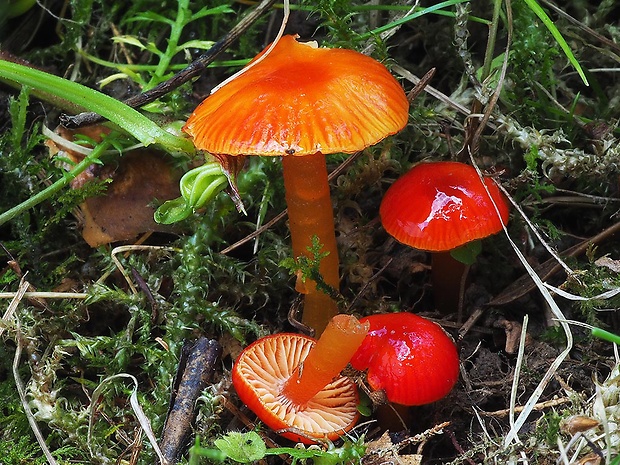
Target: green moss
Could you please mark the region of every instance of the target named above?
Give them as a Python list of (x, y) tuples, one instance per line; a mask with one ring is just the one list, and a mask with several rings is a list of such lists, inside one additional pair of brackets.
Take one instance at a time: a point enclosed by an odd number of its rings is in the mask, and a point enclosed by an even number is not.
[(516, 118), (524, 125), (531, 125), (538, 127), (542, 124), (548, 124), (549, 120), (555, 119), (557, 115), (553, 113), (554, 105), (541, 88), (554, 95), (559, 81), (555, 77), (556, 60), (561, 54), (552, 36), (533, 11), (523, 2), (516, 2), (513, 6), (513, 40), (509, 60), (511, 68), (510, 77), (511, 82), (505, 90), (506, 102), (515, 113)]

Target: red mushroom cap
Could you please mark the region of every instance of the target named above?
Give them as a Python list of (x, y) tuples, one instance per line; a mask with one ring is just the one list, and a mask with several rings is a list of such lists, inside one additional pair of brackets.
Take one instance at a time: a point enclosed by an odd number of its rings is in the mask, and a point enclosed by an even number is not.
[(389, 401), (405, 405), (421, 405), (436, 401), (447, 395), (458, 380), (459, 370), (459, 359), (455, 344), (439, 325), (412, 313), (397, 313), (372, 315), (361, 319), (359, 323), (370, 322), (370, 329), (364, 341), (350, 362), (355, 369), (362, 370), (367, 369), (367, 381), (374, 390), (384, 390)]
[(190, 116), (184, 129), (192, 138), (196, 147), (214, 154), (245, 155), (271, 155), (276, 156), (342, 152), (351, 153), (372, 145), (403, 128), (407, 122), (409, 103), (401, 86), (385, 67), (377, 61), (353, 50), (321, 48), (297, 41), (295, 35), (282, 36), (268, 56), (204, 100)]
[(476, 170), (472, 166), (456, 162), (433, 162), (418, 164), (394, 182), (385, 194), (380, 207), (381, 220), (385, 230), (397, 240), (414, 248), (431, 251), (445, 251), (453, 249), (473, 240), (480, 239), (499, 232), (508, 221), (509, 209), (506, 200), (492, 179), (485, 178), (484, 183), (497, 206), (501, 217), (500, 219)]
[(316, 442), (312, 438), (319, 440), (336, 440), (354, 426), (359, 416), (357, 409), (358, 400), (357, 387), (348, 377), (338, 377), (303, 405), (296, 405), (282, 393), (285, 384), (308, 354), (315, 342), (312, 338), (298, 334), (280, 333), (259, 339), (244, 350), (235, 363), (232, 373), (232, 381), (239, 398), (269, 427), (288, 439), (309, 444)]

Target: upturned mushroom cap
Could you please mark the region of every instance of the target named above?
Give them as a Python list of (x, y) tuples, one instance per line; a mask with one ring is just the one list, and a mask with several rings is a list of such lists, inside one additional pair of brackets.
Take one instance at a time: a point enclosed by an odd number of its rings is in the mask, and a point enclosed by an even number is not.
[(459, 359), (455, 344), (438, 324), (414, 314), (406, 312), (373, 315), (361, 319), (360, 323), (370, 322), (370, 329), (364, 341), (350, 362), (354, 369), (367, 370), (367, 381), (374, 390), (384, 390), (388, 401), (404, 405), (421, 405), (439, 400), (448, 394), (458, 379), (459, 371)]
[(297, 41), (295, 36), (288, 35), (282, 38), (266, 58), (222, 87), (200, 104), (189, 118), (183, 130), (192, 137), (196, 147), (214, 154), (243, 155), (269, 155), (276, 156), (342, 152), (351, 153), (365, 148), (402, 129), (407, 121), (409, 103), (401, 86), (382, 64), (371, 58), (352, 50), (321, 48)]
[(235, 363), (232, 373), (233, 384), (240, 399), (269, 427), (288, 439), (309, 444), (316, 442), (312, 438), (319, 440), (336, 440), (355, 425), (359, 415), (357, 410), (358, 398), (356, 385), (346, 377), (338, 377), (304, 405), (296, 405), (282, 393), (285, 383), (292, 375), (299, 364), (305, 359), (315, 342), (312, 338), (297, 334), (281, 333), (259, 339), (244, 350)]
[(447, 251), (474, 240), (483, 238), (499, 232), (508, 221), (509, 209), (506, 200), (493, 180), (485, 178), (484, 183), (496, 204), (500, 214), (500, 219), (476, 171), (472, 166), (456, 162), (433, 162), (419, 164), (395, 181), (385, 194), (380, 207), (381, 220), (385, 230), (397, 240), (414, 248), (431, 251)]

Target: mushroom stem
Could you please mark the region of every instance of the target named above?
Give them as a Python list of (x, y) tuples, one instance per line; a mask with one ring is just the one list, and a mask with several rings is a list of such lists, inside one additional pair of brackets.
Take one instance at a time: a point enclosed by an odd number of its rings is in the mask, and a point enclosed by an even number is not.
[[(336, 242), (332, 206), (330, 196), (325, 156), (318, 151), (315, 155), (302, 156), (283, 156), (283, 173), (291, 236), (294, 257), (309, 256), (308, 247), (312, 246), (312, 237), (317, 236), (323, 247), (322, 251), (329, 253), (321, 261), (319, 269), (325, 283), (339, 290), (339, 263)], [(337, 305), (328, 295), (316, 289), (315, 282), (308, 279), (304, 282), (298, 279), (295, 288), (305, 295), (302, 322), (315, 330), (319, 336), (329, 321), (337, 312)]]
[(337, 376), (347, 365), (365, 338), (369, 328), (369, 323), (361, 323), (352, 315), (339, 314), (332, 318), (322, 335), (309, 352), (307, 357), (295, 370), (283, 387), (281, 393), (295, 405), (304, 405)]
[(467, 278), (469, 266), (453, 258), (450, 252), (433, 252), (431, 255), (431, 277), (434, 301), (436, 309), (443, 315), (445, 315), (456, 312), (461, 316), (463, 285), (463, 280)]

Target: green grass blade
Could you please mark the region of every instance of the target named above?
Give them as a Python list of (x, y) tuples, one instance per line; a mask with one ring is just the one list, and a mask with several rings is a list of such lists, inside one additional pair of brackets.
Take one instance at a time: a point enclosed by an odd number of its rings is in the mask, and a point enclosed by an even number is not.
[(547, 14), (537, 2), (536, 0), (525, 0), (525, 2), (528, 6), (540, 19), (550, 32), (568, 59), (579, 75), (586, 86), (590, 86), (584, 72), (569, 46), (553, 22)]
[(604, 340), (616, 344), (620, 345), (620, 336), (597, 327), (592, 327), (591, 332), (593, 336)]
[(437, 12), (453, 5), (467, 2), (470, 0), (449, 0), (418, 10), (411, 14), (392, 22), (361, 35), (360, 39), (367, 39), (375, 35), (381, 34), (381, 33), (400, 25), (429, 13)]
[(195, 150), (191, 141), (169, 133), (138, 111), (107, 95), (80, 84), (48, 73), (11, 62), (0, 60), (0, 78), (22, 86), (25, 85), (37, 90), (59, 97), (89, 111), (95, 112), (114, 123), (137, 139), (145, 145), (156, 144), (160, 145), (171, 153), (180, 152), (191, 154)]

